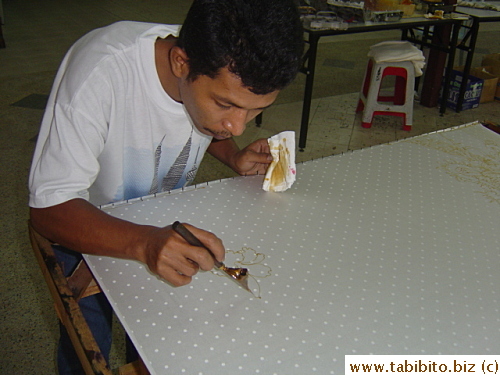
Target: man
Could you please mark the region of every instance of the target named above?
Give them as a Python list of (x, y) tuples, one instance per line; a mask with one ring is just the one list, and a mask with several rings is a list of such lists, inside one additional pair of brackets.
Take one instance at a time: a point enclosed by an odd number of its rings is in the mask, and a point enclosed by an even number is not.
[[(192, 182), (205, 150), (240, 174), (263, 174), (272, 159), (266, 140), (258, 140), (240, 151), (232, 138), (243, 133), (246, 124), (274, 102), (279, 92), (291, 82), (297, 73), (303, 51), (301, 25), (293, 0), (195, 0), (179, 33), (178, 26), (121, 22), (90, 32), (74, 44), (65, 57), (57, 74), (44, 116), (30, 174), (30, 216), (33, 227), (40, 233), (60, 245), (55, 251), (66, 273), (70, 273), (81, 257), (80, 252), (138, 260), (146, 264), (151, 271), (175, 286), (187, 285), (199, 269), (213, 269), (214, 261), (207, 251), (189, 245), (168, 226), (163, 228), (135, 224), (109, 216), (95, 206), (182, 187)], [(89, 297), (81, 301), (84, 314), (106, 356), (110, 342), (109, 325), (111, 310), (105, 300), (94, 301)], [(189, 229), (222, 261), (225, 251), (221, 241), (213, 234), (188, 225)], [(62, 370), (75, 365), (69, 345), (59, 345), (59, 373), (77, 373), (78, 369)]]

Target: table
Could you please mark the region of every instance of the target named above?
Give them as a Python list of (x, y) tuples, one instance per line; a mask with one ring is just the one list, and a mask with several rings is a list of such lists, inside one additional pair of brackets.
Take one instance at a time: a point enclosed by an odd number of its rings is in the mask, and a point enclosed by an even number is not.
[(472, 18), (472, 25), (469, 27), (465, 26), (468, 30), (461, 42), (456, 47), (467, 52), (465, 66), (464, 66), (462, 83), (459, 90), (459, 94), (457, 102), (456, 112), (461, 112), (469, 75), (472, 63), (478, 34), (480, 25), (483, 22), (500, 22), (500, 12), (489, 10), (459, 6), (456, 8), (456, 12), (467, 15)]
[(259, 276), (262, 299), (255, 298), (227, 278), (208, 272), (199, 273), (187, 287), (173, 288), (148, 272), (143, 265), (132, 261), (96, 256), (84, 257), (152, 374), (343, 374), (345, 354), (497, 354), (500, 340), (500, 300), (498, 295), (500, 256), (500, 193), (498, 183), (500, 172), (500, 136), (475, 123), (448, 130), (298, 164), (297, 182), (285, 193), (272, 193), (261, 190), (262, 176), (242, 177), (214, 182), (178, 192), (166, 193), (103, 207), (111, 215), (139, 223), (164, 226), (178, 219), (218, 233), (229, 251), (225, 263), (230, 266), (243, 255), (248, 256), (250, 272)]
[[(301, 123), (299, 141), (299, 149), (303, 150), (306, 145), (313, 86), (317, 51), (319, 41), (321, 37), (344, 34), (351, 34), (365, 32), (371, 32), (398, 29), (402, 30), (402, 39), (407, 40), (418, 45), (430, 47), (448, 53), (448, 64), (445, 73), (446, 78), (445, 82), (449, 82), (449, 76), (454, 65), (455, 48), (458, 37), (459, 27), (462, 21), (457, 19), (428, 19), (423, 18), (404, 18), (397, 22), (364, 23), (350, 24), (347, 30), (320, 30), (304, 28), (306, 36), (306, 42), (310, 45), (305, 55), (302, 72), (306, 74), (306, 80)], [(450, 43), (444, 42), (437, 44), (431, 42), (433, 35), (429, 30), (431, 26), (444, 26), (447, 25), (452, 25), (452, 34)], [(441, 113), (445, 113), (448, 84), (443, 87), (445, 92), (440, 106)], [(415, 33), (410, 32), (414, 29), (421, 29), (423, 32), (420, 39), (415, 37)], [(443, 72), (438, 70), (439, 77), (443, 77)]]

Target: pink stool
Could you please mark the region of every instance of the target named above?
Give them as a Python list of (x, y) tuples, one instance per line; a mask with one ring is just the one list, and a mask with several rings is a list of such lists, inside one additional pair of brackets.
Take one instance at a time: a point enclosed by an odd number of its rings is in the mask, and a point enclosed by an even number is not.
[[(411, 61), (392, 62), (383, 62), (377, 63), (371, 58), (368, 64), (357, 107), (356, 112), (363, 111), (362, 120), (362, 127), (367, 128), (371, 127), (374, 116), (383, 115), (400, 116), (403, 120), (403, 130), (410, 131), (412, 127), (415, 72), (414, 66)], [(386, 76), (395, 76), (393, 93), (389, 95), (382, 95), (381, 90), (383, 81)]]

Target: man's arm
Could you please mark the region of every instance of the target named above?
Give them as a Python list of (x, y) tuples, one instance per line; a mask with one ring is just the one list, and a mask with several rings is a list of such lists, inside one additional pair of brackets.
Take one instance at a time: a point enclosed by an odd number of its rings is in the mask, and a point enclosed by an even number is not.
[[(199, 269), (208, 270), (213, 268), (214, 262), (210, 254), (204, 249), (191, 246), (186, 242), (168, 226), (163, 228), (146, 225), (139, 225), (113, 217), (102, 211), (83, 199), (74, 199), (55, 206), (44, 208), (30, 208), (30, 218), (34, 229), (47, 238), (77, 252), (137, 260), (146, 264), (150, 270), (176, 286), (188, 284)], [(223, 261), (225, 251), (220, 239), (211, 233), (187, 225), (190, 230), (208, 247), (213, 251), (219, 261)]]
[(224, 140), (213, 140), (207, 150), (210, 154), (239, 174), (244, 175), (265, 174), (267, 168), (272, 161), (273, 160), (271, 155), (268, 143), (266, 139), (260, 139), (252, 143), (243, 149), (241, 151), (232, 137)]

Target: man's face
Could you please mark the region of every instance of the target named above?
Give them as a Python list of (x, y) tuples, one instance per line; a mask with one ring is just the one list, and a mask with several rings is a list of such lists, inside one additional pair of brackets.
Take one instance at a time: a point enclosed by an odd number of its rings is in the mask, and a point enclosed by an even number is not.
[(241, 80), (235, 75), (229, 72), (228, 68), (223, 68), (214, 79), (203, 75), (198, 77), (193, 81), (183, 78), (179, 87), (181, 99), (198, 130), (204, 134), (212, 136), (216, 139), (224, 139), (240, 135), (244, 132), (246, 124), (274, 102), (279, 91), (263, 95), (256, 95), (242, 85)]

